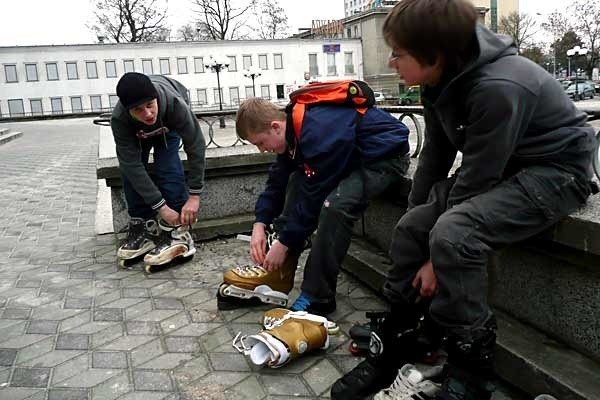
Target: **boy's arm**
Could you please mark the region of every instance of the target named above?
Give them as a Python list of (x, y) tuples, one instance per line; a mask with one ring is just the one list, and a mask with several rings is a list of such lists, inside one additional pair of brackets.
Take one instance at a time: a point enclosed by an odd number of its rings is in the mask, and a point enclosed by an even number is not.
[(259, 222), (268, 226), (275, 218), (281, 214), (285, 201), (286, 190), (290, 174), (295, 170), (295, 165), (287, 155), (278, 155), (276, 161), (270, 167), (269, 172), (269, 176), (267, 181), (265, 190), (260, 194), (255, 206), (255, 222)]
[(189, 193), (193, 195), (199, 195), (204, 185), (205, 165), (205, 140), (201, 128), (197, 119), (187, 103), (182, 98), (176, 97), (172, 103), (172, 109), (167, 111), (172, 114), (167, 118), (182, 139), (184, 151), (186, 151), (189, 170), (188, 179)]
[(149, 205), (155, 210), (159, 209), (165, 202), (161, 193), (148, 174), (141, 160), (141, 150), (138, 141), (139, 140), (131, 129), (120, 120), (113, 117), (111, 120), (111, 127), (116, 146), (116, 152), (119, 163), (120, 172), (125, 176), (132, 186), (135, 191), (143, 198), (145, 203)]
[(465, 132), (465, 142), (461, 167), (458, 173), (456, 182), (450, 191), (447, 206), (451, 207), (481, 193), (486, 192), (501, 181), (506, 165), (514, 153), (518, 141), (530, 122), (537, 99), (533, 94), (520, 86), (506, 81), (489, 81), (480, 84), (472, 90), (467, 100), (468, 122)]
[(433, 184), (448, 177), (448, 173), (456, 157), (457, 150), (448, 139), (442, 128), (431, 110), (425, 110), (425, 117), (426, 131), (424, 137), (424, 145), (422, 150), (419, 154), (418, 163), (413, 179), (412, 185), (408, 200), (408, 205), (410, 209), (426, 202)]

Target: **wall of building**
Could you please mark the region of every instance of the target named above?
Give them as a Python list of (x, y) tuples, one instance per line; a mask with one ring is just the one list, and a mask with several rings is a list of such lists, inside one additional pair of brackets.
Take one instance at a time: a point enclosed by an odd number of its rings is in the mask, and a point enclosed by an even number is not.
[[(143, 72), (141, 60), (151, 60), (154, 74), (160, 74), (160, 60), (167, 60), (171, 73), (161, 72), (182, 82), (190, 91), (190, 98), (194, 104), (203, 100), (200, 91), (206, 90), (207, 105), (214, 107), (218, 104), (217, 75), (206, 68), (201, 71), (195, 71), (195, 64), (202, 64), (210, 59), (227, 60), (234, 56), (237, 66), (235, 70), (225, 70), (219, 74), (224, 104), (236, 103), (230, 96), (230, 88), (237, 88), (241, 101), (247, 97), (246, 90), (252, 86), (252, 79), (244, 77), (243, 56), (250, 56), (253, 68), (263, 74), (255, 79), (256, 93), (277, 101), (277, 85), (286, 99), (289, 92), (306, 83), (305, 72), (309, 71), (309, 54), (316, 55), (319, 75), (308, 78), (314, 80), (363, 79), (361, 61), (363, 57), (360, 39), (286, 39), (262, 41), (176, 42), (104, 44), (49, 46), (0, 47), (0, 114), (9, 115), (8, 101), (22, 99), (24, 112), (27, 116), (32, 112), (31, 100), (41, 99), (44, 115), (52, 111), (51, 99), (61, 99), (63, 112), (71, 112), (71, 97), (80, 97), (84, 111), (92, 109), (93, 96), (100, 96), (102, 109), (109, 110), (111, 102), (116, 102), (115, 92), (118, 79), (125, 71), (124, 60), (133, 60), (135, 72)], [(324, 51), (324, 44), (337, 44), (335, 56), (336, 74), (328, 74), (327, 55)], [(58, 80), (48, 80), (46, 63), (56, 63), (58, 70)], [(77, 63), (78, 79), (67, 79), (67, 62)], [(27, 81), (26, 64), (35, 65), (37, 69), (37, 81)], [(96, 62), (97, 78), (87, 77), (86, 62)], [(117, 76), (107, 77), (106, 61), (114, 61)], [(8, 82), (7, 68), (11, 69), (16, 66), (17, 82)], [(352, 53), (352, 66), (345, 67), (345, 53)], [(259, 55), (266, 55), (266, 69), (259, 68)], [(274, 69), (275, 55), (281, 55), (281, 68)], [(187, 66), (187, 72), (178, 68), (178, 62)], [(268, 94), (261, 92), (261, 86), (268, 86)]]

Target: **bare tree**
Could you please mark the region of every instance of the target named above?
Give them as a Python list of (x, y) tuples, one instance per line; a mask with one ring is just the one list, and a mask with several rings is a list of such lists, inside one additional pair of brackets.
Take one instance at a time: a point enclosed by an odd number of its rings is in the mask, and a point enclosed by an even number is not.
[(279, 0), (262, 0), (256, 4), (254, 12), (256, 20), (256, 30), (260, 39), (274, 39), (286, 37), (287, 33), (288, 25), (287, 26), (288, 19), (284, 9), (279, 4)]
[(94, 14), (97, 22), (89, 28), (99, 36), (103, 36), (116, 42), (133, 42), (150, 41), (165, 38), (165, 32), (169, 32), (166, 26), (166, 21), (167, 9), (166, 4), (162, 7), (163, 0), (95, 0), (94, 6), (96, 10)]
[(200, 23), (196, 24), (189, 23), (179, 28), (177, 35), (177, 39), (185, 41), (201, 41), (212, 40), (209, 31), (204, 23)]
[(202, 25), (207, 31), (209, 36), (213, 40), (237, 39), (243, 36), (242, 29), (247, 26), (248, 17), (250, 13), (250, 9), (254, 6), (256, 0), (239, 1), (240, 5), (235, 7), (232, 0), (192, 0), (197, 7), (197, 12), (199, 19), (198, 23)]
[(572, 4), (572, 9), (574, 25), (575, 30), (589, 51), (586, 64), (584, 67), (590, 77), (593, 68), (596, 64), (599, 57), (600, 37), (600, 0), (577, 0)]
[(523, 47), (528, 47), (536, 32), (536, 21), (527, 14), (521, 14), (517, 12), (513, 12), (503, 17), (500, 20), (498, 28), (499, 32), (509, 35), (514, 39), (517, 48), (517, 52), (520, 54)]

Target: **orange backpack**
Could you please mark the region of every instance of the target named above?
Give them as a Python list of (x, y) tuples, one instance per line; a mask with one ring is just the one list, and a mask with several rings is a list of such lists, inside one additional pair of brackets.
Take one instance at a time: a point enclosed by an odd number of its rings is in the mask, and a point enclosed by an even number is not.
[(306, 108), (316, 104), (322, 104), (339, 105), (354, 108), (357, 112), (358, 121), (357, 126), (369, 107), (375, 105), (375, 98), (373, 90), (365, 82), (358, 80), (342, 80), (338, 81), (319, 82), (306, 85), (290, 93), (290, 102), (286, 110), (291, 113), (294, 131), (296, 138), (299, 137)]

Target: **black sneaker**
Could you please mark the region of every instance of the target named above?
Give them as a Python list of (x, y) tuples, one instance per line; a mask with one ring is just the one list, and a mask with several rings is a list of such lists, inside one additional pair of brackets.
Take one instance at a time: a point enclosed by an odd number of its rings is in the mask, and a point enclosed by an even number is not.
[(333, 313), (336, 309), (336, 305), (335, 298), (327, 302), (316, 302), (312, 301), (308, 295), (302, 292), (290, 308), (290, 310), (295, 311), (305, 311), (311, 314), (314, 314), (326, 317), (329, 314)]

